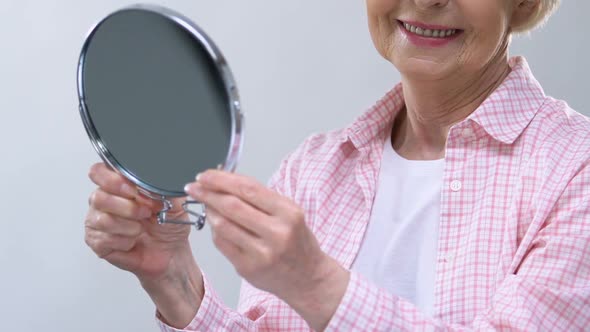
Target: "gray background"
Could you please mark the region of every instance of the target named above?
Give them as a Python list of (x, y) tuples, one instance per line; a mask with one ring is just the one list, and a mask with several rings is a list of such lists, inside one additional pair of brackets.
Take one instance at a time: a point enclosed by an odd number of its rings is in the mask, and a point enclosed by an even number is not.
[[(97, 259), (83, 242), (83, 220), (87, 207), (87, 197), (94, 187), (87, 178), (87, 170), (98, 158), (87, 139), (77, 112), (75, 73), (78, 54), (86, 32), (94, 22), (111, 11), (133, 2), (129, 1), (3, 0), (0, 9), (0, 150), (1, 154), (0, 187), (1, 228), (0, 233), (0, 324), (2, 331), (155, 331), (152, 304), (133, 277)], [(277, 166), (280, 159), (310, 133), (342, 126), (348, 123), (396, 83), (400, 77), (393, 67), (378, 57), (371, 44), (366, 26), (364, 1), (325, 0), (321, 1), (217, 0), (213, 1), (172, 0), (159, 3), (182, 12), (200, 25), (214, 38), (228, 58), (238, 82), (247, 116), (246, 143), (239, 171), (265, 181)], [(514, 41), (511, 53), (526, 55), (535, 73), (549, 94), (566, 100), (580, 112), (589, 112), (586, 78), (590, 76), (587, 15), (590, 10), (590, 1), (567, 0), (545, 29)], [(196, 257), (227, 304), (235, 307), (239, 283), (234, 270), (212, 246), (208, 230), (191, 236)]]

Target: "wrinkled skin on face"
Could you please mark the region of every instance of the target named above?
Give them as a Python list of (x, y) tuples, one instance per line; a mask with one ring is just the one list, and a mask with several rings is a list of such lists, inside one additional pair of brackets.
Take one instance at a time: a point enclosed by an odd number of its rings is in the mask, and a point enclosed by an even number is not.
[[(367, 7), (370, 33), (377, 51), (404, 75), (410, 75), (419, 79), (441, 80), (453, 75), (471, 76), (505, 57), (512, 29), (523, 22), (534, 8), (536, 2), (508, 0), (457, 0), (453, 1), (447, 0), (436, 1), (430, 0), (367, 0)], [(434, 25), (438, 25), (461, 30), (459, 37), (444, 47), (427, 48), (414, 46), (402, 31), (399, 21), (412, 21)]]

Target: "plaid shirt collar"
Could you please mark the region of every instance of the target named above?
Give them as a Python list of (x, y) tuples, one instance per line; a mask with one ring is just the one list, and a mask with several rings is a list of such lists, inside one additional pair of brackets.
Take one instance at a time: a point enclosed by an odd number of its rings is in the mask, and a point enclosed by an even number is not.
[[(505, 144), (512, 144), (520, 136), (539, 110), (545, 99), (545, 94), (539, 83), (534, 77), (524, 57), (514, 57), (509, 60), (511, 71), (502, 84), (471, 114), (461, 122), (472, 121), (478, 124), (488, 134), (496, 140)], [(371, 141), (378, 135), (382, 135), (390, 129), (396, 115), (404, 106), (403, 88), (401, 83), (396, 86), (371, 108), (359, 117), (344, 131), (347, 140), (350, 140), (357, 149), (364, 150)], [(509, 112), (512, 116), (505, 116)], [(511, 119), (510, 123), (505, 119)]]

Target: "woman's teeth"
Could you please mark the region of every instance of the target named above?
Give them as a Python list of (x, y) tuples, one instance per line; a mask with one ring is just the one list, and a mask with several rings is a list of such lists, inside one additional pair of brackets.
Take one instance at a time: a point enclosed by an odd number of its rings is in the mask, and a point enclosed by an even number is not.
[(403, 23), (404, 28), (408, 31), (417, 35), (425, 37), (436, 38), (445, 38), (454, 35), (459, 31), (457, 29), (439, 30), (425, 29), (411, 25), (407, 23)]

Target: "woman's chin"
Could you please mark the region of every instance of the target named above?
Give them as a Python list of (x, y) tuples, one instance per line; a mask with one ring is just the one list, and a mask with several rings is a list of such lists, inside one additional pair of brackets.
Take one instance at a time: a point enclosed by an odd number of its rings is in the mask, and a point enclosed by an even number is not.
[(399, 72), (406, 78), (414, 80), (438, 80), (446, 77), (455, 72), (457, 68), (450, 68), (449, 64), (439, 60), (440, 59), (418, 58), (405, 59), (400, 63), (395, 65)]

